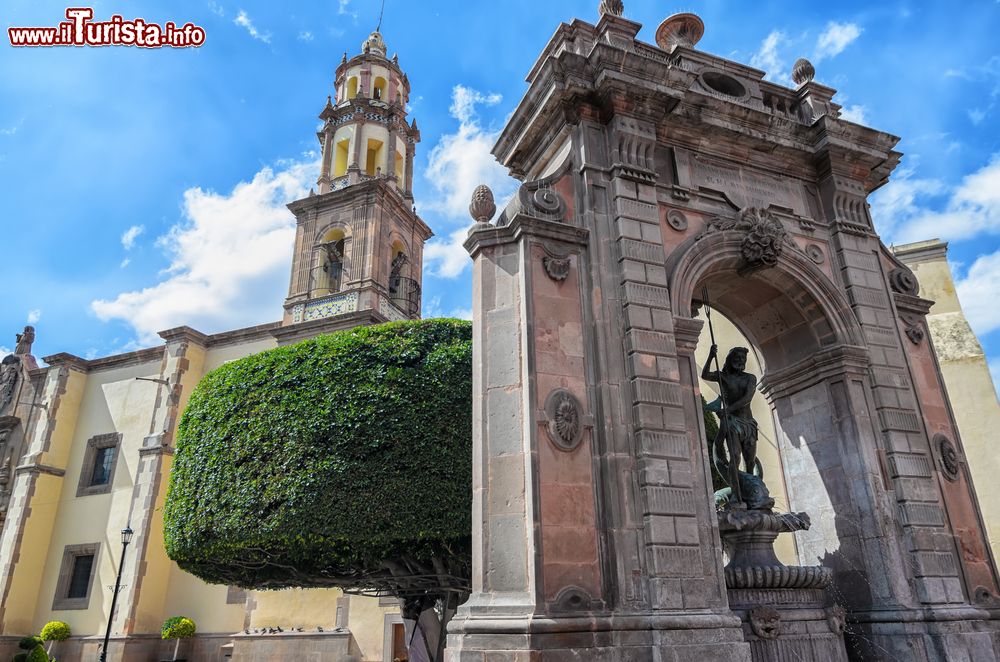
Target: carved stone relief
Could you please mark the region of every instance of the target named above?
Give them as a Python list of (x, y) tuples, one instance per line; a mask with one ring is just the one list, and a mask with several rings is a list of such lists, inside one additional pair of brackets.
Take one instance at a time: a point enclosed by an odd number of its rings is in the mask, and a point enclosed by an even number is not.
[(545, 402), (545, 412), (548, 423), (546, 428), (549, 438), (558, 448), (568, 451), (575, 449), (582, 439), (583, 425), (582, 407), (576, 397), (569, 391), (565, 389), (556, 389), (551, 392)]
[(667, 214), (666, 220), (668, 225), (673, 229), (679, 232), (687, 231), (688, 225), (688, 221), (685, 215), (681, 212), (677, 210), (670, 210)]
[(778, 638), (781, 632), (781, 617), (777, 610), (771, 607), (765, 606), (758, 606), (749, 611), (749, 617), (750, 623), (754, 634), (761, 638), (770, 640)]
[(556, 596), (552, 607), (554, 611), (564, 612), (573, 611), (585, 611), (593, 609), (593, 600), (591, 595), (583, 589), (576, 586), (567, 586), (560, 591)]
[(806, 254), (811, 260), (817, 264), (821, 264), (825, 262), (825, 256), (821, 247), (816, 244), (809, 244), (805, 250)]
[(904, 324), (904, 332), (907, 337), (913, 344), (918, 345), (923, 341), (925, 334), (922, 324), (922, 316), (914, 313), (901, 312), (900, 317)]
[(713, 218), (698, 238), (701, 239), (716, 232), (733, 231), (744, 234), (740, 250), (743, 263), (739, 271), (744, 272), (775, 266), (785, 245), (794, 245), (783, 225), (769, 210), (755, 207), (744, 208), (736, 218), (718, 217)]
[(912, 271), (904, 267), (900, 267), (890, 271), (889, 278), (890, 286), (894, 292), (916, 296), (919, 294), (919, 283)]
[(547, 275), (552, 279), (559, 282), (564, 281), (568, 276), (570, 269), (570, 262), (569, 258), (560, 258), (545, 256), (542, 260), (543, 266)]
[(956, 448), (951, 440), (942, 434), (936, 434), (933, 440), (933, 446), (938, 456), (943, 473), (947, 479), (954, 481), (958, 479), (960, 471), (960, 462), (958, 453)]
[(0, 414), (5, 413), (12, 404), (15, 394), (21, 371), (21, 359), (19, 355), (15, 354), (9, 354), (0, 361)]

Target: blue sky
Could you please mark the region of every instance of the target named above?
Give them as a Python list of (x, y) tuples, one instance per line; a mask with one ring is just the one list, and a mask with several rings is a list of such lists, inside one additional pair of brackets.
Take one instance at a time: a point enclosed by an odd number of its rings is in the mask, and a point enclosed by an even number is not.
[[(317, 176), (315, 128), (342, 52), (353, 55), (377, 21), (378, 1), (351, 0), (281, 3), (240, 0), (93, 3), (96, 20), (117, 14), (158, 23), (190, 21), (206, 29), (207, 43), (199, 49), (75, 48), (12, 48), (6, 40), (7, 26), (55, 26), (67, 6), (44, 1), (7, 0), (0, 16), (0, 165), (4, 295), (0, 313), (0, 351), (13, 346), (15, 332), (30, 321), (38, 328), (36, 356), (65, 351), (92, 358), (156, 343), (156, 331), (183, 324), (211, 333), (278, 319), (288, 282), (293, 219), (282, 205), (306, 192)], [(1000, 365), (1000, 218), (1000, 4), (996, 0), (808, 3), (713, 1), (683, 4), (626, 0), (626, 16), (644, 25), (639, 37), (651, 43), (658, 23), (672, 11), (695, 11), (707, 25), (699, 48), (766, 69), (771, 80), (787, 82), (792, 62), (802, 55), (814, 61), (818, 81), (839, 89), (837, 99), (852, 118), (903, 137), (899, 149), (906, 154), (891, 183), (871, 199), (876, 223), (888, 243), (938, 236), (948, 241), (959, 293), (997, 376)], [(503, 198), (514, 186), (488, 153), (496, 134), (526, 89), (524, 76), (561, 20), (596, 20), (598, 2), (386, 2), (382, 33), (412, 82), (411, 111), (421, 129), (414, 188), (418, 210), (437, 235), (425, 253), (424, 315), (467, 315), (472, 303), (469, 264), (456, 240), (469, 222), (466, 209), (472, 187), (485, 181)]]

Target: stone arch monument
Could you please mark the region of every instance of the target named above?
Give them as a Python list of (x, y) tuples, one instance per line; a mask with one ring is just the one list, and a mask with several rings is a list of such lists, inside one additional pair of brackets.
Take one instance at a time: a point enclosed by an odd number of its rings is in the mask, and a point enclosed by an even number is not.
[[(796, 62), (794, 90), (763, 80), (764, 72), (696, 50), (702, 22), (690, 14), (670, 18), (657, 30), (658, 47), (636, 40), (640, 25), (622, 18), (614, 3), (604, 3), (597, 26), (578, 20), (560, 26), (528, 76), (529, 90), (504, 128), (493, 152), (524, 184), (497, 219), (489, 189), (478, 188), (470, 210), (477, 221), (465, 243), (474, 260), (474, 592), (448, 629), (451, 660), (991, 660), (998, 659), (998, 581), (956, 427), (924, 321), (930, 302), (921, 298), (914, 276), (891, 255), (875, 233), (865, 197), (885, 183), (900, 157), (894, 136), (842, 120), (831, 89), (814, 82), (812, 64)], [(695, 315), (707, 287), (711, 301), (754, 344), (765, 366), (759, 389), (774, 413), (792, 514), (715, 509), (694, 352), (703, 323)], [(800, 566), (735, 569), (731, 541), (754, 528), (796, 533)]]

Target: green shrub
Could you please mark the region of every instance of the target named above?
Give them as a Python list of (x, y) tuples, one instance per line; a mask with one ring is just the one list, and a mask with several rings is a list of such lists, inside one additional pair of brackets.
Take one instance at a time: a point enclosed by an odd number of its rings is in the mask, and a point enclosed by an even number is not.
[(27, 658), (29, 654), (28, 652), (16, 653), (12, 659), (12, 662), (26, 662)]
[(193, 392), (179, 425), (177, 446), (164, 517), (166, 551), (182, 568), (209, 582), (260, 588), (354, 585), (359, 576), (384, 571), (384, 561), (404, 557), (417, 563), (458, 558), (467, 567), (470, 554), (471, 508), (471, 324), (456, 319), (388, 323), (331, 334), (227, 363), (206, 376)]
[(49, 662), (49, 658), (46, 651), (40, 643), (32, 649), (26, 658), (26, 662)]
[(196, 624), (189, 618), (180, 616), (176, 616), (167, 619), (163, 624), (161, 631), (161, 639), (178, 639), (191, 637), (195, 635), (196, 631)]
[(40, 633), (40, 638), (45, 641), (63, 641), (71, 636), (71, 630), (69, 625), (61, 621), (49, 621), (42, 629)]
[(20, 649), (28, 651), (32, 651), (37, 646), (43, 644), (43, 640), (36, 635), (29, 635), (20, 639), (19, 644)]

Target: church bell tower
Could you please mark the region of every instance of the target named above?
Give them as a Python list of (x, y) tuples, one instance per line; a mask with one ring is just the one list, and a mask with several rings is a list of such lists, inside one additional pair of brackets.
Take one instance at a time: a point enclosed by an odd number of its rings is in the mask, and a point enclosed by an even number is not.
[(420, 318), (421, 274), (423, 244), (433, 233), (416, 213), (412, 192), (413, 158), (420, 135), (415, 121), (407, 122), (406, 104), (410, 93), (409, 79), (399, 66), (397, 55), (388, 58), (382, 35), (376, 30), (362, 44), (361, 53), (349, 59), (345, 53), (335, 73), (335, 98), (329, 98), (319, 117), (324, 122), (317, 135), (322, 151), (321, 174), (310, 196), (287, 205), (296, 216), (297, 228), (289, 292), (284, 304), (283, 327), (279, 334), (279, 342), (292, 342), (315, 334), (379, 322)]

